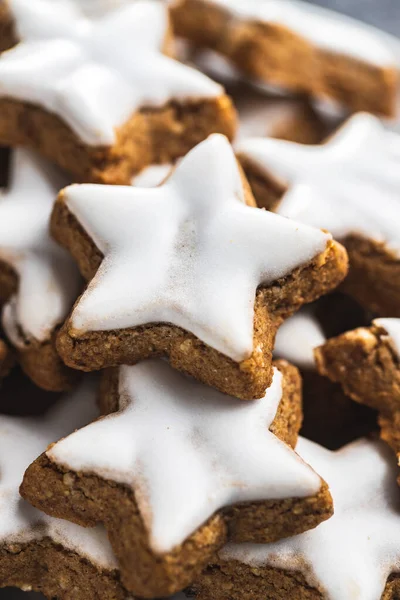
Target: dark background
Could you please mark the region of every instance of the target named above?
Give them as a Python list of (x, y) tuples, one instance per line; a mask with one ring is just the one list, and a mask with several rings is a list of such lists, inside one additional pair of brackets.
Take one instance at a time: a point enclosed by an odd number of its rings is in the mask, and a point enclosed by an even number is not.
[(400, 0), (307, 0), (312, 4), (326, 7), (359, 19), (363, 21), (381, 28), (393, 34), (400, 36)]

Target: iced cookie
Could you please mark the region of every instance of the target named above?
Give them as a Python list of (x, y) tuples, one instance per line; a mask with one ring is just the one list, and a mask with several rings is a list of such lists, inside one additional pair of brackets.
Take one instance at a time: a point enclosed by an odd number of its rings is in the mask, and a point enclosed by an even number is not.
[(73, 254), (84, 276), (91, 281), (58, 335), (57, 349), (66, 363), (76, 369), (93, 370), (120, 364), (130, 364), (154, 355), (166, 355), (172, 365), (225, 392), (244, 399), (262, 397), (272, 378), (271, 353), (276, 327), (304, 302), (309, 302), (337, 285), (347, 272), (346, 252), (328, 234), (246, 205), (253, 200), (246, 181), (242, 178), (231, 147), (224, 136), (214, 135), (196, 147), (180, 162), (170, 178), (160, 187), (149, 189), (129, 187), (78, 185), (68, 187), (59, 195), (52, 217), (52, 235)]
[(227, 396), (172, 369), (165, 360), (153, 359), (131, 367), (125, 366), (106, 372), (102, 400), (103, 412), (113, 413), (57, 443), (33, 463), (25, 475), (22, 493), (32, 504), (53, 515), (88, 527), (103, 522), (120, 565), (123, 584), (137, 596), (148, 598), (164, 596), (180, 590), (192, 582), (217, 549), (228, 539), (238, 542), (262, 542), (274, 540), (312, 528), (331, 515), (330, 495), (325, 484), (292, 450), (301, 421), (300, 381), (297, 370), (286, 362), (278, 364), (274, 370), (272, 383), (262, 399), (245, 403), (235, 398)]
[(336, 452), (332, 452), (304, 439), (300, 439), (297, 448), (301, 456), (321, 472), (331, 487), (335, 510), (333, 517), (313, 530), (276, 543), (265, 545), (243, 544), (228, 544), (217, 556), (214, 562), (204, 572), (191, 591), (197, 600), (397, 600), (400, 590), (400, 528), (399, 491), (396, 485), (396, 470), (391, 463), (390, 454), (380, 441), (361, 439)]
[(54, 167), (29, 150), (17, 149), (12, 154), (8, 187), (0, 194), (0, 297), (5, 304), (2, 309), (2, 324), (7, 337), (15, 348), (22, 367), (38, 386), (57, 392), (71, 386), (77, 374), (64, 366), (55, 349), (55, 338), (57, 330), (70, 310), (82, 286), (78, 270), (68, 254), (51, 239), (49, 231), (49, 219), (57, 193), (66, 183), (65, 177)]
[(259, 81), (283, 87), (292, 91), (330, 100), (344, 106), (353, 111), (362, 110), (394, 117), (397, 91), (397, 59), (389, 44), (375, 30), (344, 19), (339, 21), (287, 0), (175, 0), (172, 3), (172, 15), (176, 32), (199, 46), (213, 49), (229, 59), (232, 64), (246, 75)]
[(282, 324), (277, 333), (273, 357), (286, 359), (299, 368), (302, 377), (303, 395), (303, 423), (301, 435), (334, 450), (352, 441), (377, 429), (375, 410), (353, 402), (344, 394), (340, 385), (331, 381), (318, 373), (314, 358), (314, 349), (326, 342), (328, 335), (337, 335), (350, 327), (354, 327), (365, 323), (365, 313), (348, 297), (342, 294), (334, 293), (319, 300), (310, 307), (305, 307)]
[(333, 381), (340, 383), (345, 393), (355, 401), (375, 409), (379, 412), (379, 424), (381, 428), (381, 437), (390, 445), (400, 458), (400, 319), (394, 318), (384, 318), (375, 320), (370, 328), (359, 328), (332, 339), (316, 349), (316, 359), (319, 372)]
[(20, 40), (16, 46), (0, 56), (0, 143), (32, 147), (70, 172), (76, 180), (128, 185), (133, 174), (149, 164), (171, 161), (182, 155), (212, 132), (221, 132), (232, 138), (235, 127), (235, 112), (231, 102), (220, 86), (199, 72), (174, 60), (161, 52), (169, 52), (171, 45), (167, 6), (154, 0), (142, 0), (129, 3), (96, 19), (85, 16), (77, 1), (65, 0), (54, 5), (53, 0), (10, 0), (9, 5)]
[(38, 418), (26, 418), (0, 415), (0, 586), (15, 586), (25, 590), (41, 591), (49, 598), (84, 600), (99, 598), (103, 600), (124, 600), (127, 595), (120, 582), (117, 563), (104, 530), (100, 525), (93, 529), (86, 529), (72, 523), (47, 516), (31, 506), (19, 496), (19, 487), (25, 470), (31, 461), (52, 442), (95, 419), (98, 413), (95, 405), (97, 386), (90, 376), (74, 393), (66, 397), (45, 416)]
[(349, 275), (344, 283), (344, 290), (351, 295), (365, 308), (380, 315), (400, 316), (400, 230), (398, 226), (400, 215), (400, 173), (398, 166), (400, 155), (400, 135), (389, 131), (374, 116), (363, 113), (354, 116), (331, 138), (324, 144), (314, 147), (265, 138), (243, 140), (237, 144), (238, 155), (251, 184), (255, 177), (258, 184), (256, 190), (258, 205), (275, 210), (278, 214), (295, 219), (302, 223), (329, 230), (335, 238), (342, 242), (348, 251), (350, 262)]

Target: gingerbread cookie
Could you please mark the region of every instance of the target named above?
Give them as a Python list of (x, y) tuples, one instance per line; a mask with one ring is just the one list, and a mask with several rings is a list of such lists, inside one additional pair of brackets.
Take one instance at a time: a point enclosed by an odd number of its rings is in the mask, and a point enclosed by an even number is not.
[(103, 412), (116, 411), (54, 445), (27, 469), (21, 490), (24, 497), (37, 507), (51, 514), (89, 527), (103, 521), (119, 562), (123, 584), (138, 597), (152, 598), (175, 593), (192, 582), (217, 549), (227, 540), (262, 542), (274, 540), (312, 528), (331, 515), (330, 496), (327, 487), (311, 469), (297, 457), (288, 444), (295, 445), (301, 420), (300, 379), (295, 368), (284, 362), (275, 367), (272, 383), (261, 400), (245, 403), (216, 391), (172, 369), (165, 361), (153, 359), (131, 367), (124, 366), (106, 373), (103, 385)]
[(398, 198), (400, 191), (400, 177), (398, 167), (400, 152), (400, 135), (387, 130), (373, 115), (359, 114), (353, 117), (325, 144), (316, 147), (312, 147), (264, 138), (244, 140), (238, 143), (237, 148), (239, 157), (251, 183), (255, 177), (257, 184), (257, 200), (260, 205), (275, 210), (278, 214), (295, 219), (302, 223), (327, 229), (346, 246), (350, 260), (350, 270), (343, 289), (357, 300), (366, 309), (383, 316), (400, 316), (400, 234), (397, 224), (400, 214)]
[(312, 12), (305, 6), (286, 0), (181, 0), (173, 0), (172, 5), (173, 21), (177, 34), (189, 39), (198, 46), (213, 49), (229, 59), (233, 65), (246, 75), (266, 83), (280, 86), (289, 90), (333, 101), (353, 111), (363, 110), (387, 116), (394, 116), (395, 112), (397, 88), (397, 58), (389, 45), (372, 29), (347, 20), (337, 21), (328, 16)]
[(85, 600), (89, 598), (99, 598), (106, 600), (125, 600), (128, 596), (120, 581), (117, 563), (103, 528), (86, 529), (74, 524), (47, 516), (31, 506), (19, 496), (19, 487), (26, 467), (48, 444), (93, 420), (98, 414), (95, 403), (97, 388), (96, 381), (89, 377), (74, 393), (66, 397), (45, 416), (38, 418), (28, 418), (0, 416), (0, 586), (15, 586), (25, 590), (41, 591), (49, 598)]
[(393, 318), (375, 320), (370, 328), (359, 328), (327, 341), (324, 345), (316, 349), (316, 359), (319, 372), (342, 386), (345, 393), (355, 401), (379, 411), (379, 424), (381, 428), (381, 436), (393, 449), (400, 458), (400, 319)]
[[(129, 3), (98, 18), (89, 18), (74, 0), (59, 1), (55, 9), (53, 0), (11, 0), (8, 4), (21, 42), (0, 56), (0, 143), (32, 147), (70, 172), (77, 180), (128, 185), (132, 176), (148, 164), (172, 161), (213, 132), (221, 132), (232, 138), (235, 128), (235, 110), (221, 87), (199, 72), (162, 54), (163, 49), (168, 55), (171, 48), (167, 6), (163, 2), (145, 0)], [(130, 60), (130, 56), (140, 56), (140, 60)]]
[(69, 388), (77, 374), (64, 366), (55, 349), (55, 338), (57, 329), (68, 313), (81, 288), (81, 280), (77, 269), (67, 252), (56, 244), (51, 238), (48, 230), (51, 211), (58, 192), (66, 182), (65, 176), (54, 167), (30, 151), (19, 149), (12, 153), (9, 184), (0, 197), (0, 277), (1, 299), (6, 302), (2, 310), (3, 328), (8, 338), (15, 348), (22, 367), (37, 385), (49, 390), (57, 391)]
[(331, 381), (318, 373), (314, 358), (314, 349), (326, 342), (327, 334), (334, 335), (350, 327), (364, 323), (364, 314), (348, 297), (337, 293), (322, 298), (311, 306), (303, 309), (283, 323), (278, 330), (274, 350), (274, 357), (286, 359), (299, 368), (302, 377), (303, 393), (303, 420), (302, 435), (330, 449), (335, 450), (352, 441), (377, 429), (375, 410), (353, 402), (344, 394), (340, 385)]
[(332, 452), (301, 438), (297, 447), (299, 453), (325, 477), (331, 487), (335, 510), (333, 517), (313, 530), (280, 542), (266, 545), (243, 544), (239, 545), (229, 544), (219, 553), (214, 562), (204, 572), (191, 591), (196, 600), (309, 600), (397, 600), (400, 590), (400, 528), (399, 491), (396, 485), (396, 471), (390, 460), (390, 454), (380, 441), (361, 439), (336, 452)]
[(347, 272), (347, 257), (342, 247), (331, 240), (330, 235), (246, 205), (253, 200), (247, 184), (241, 176), (231, 147), (224, 136), (214, 135), (191, 151), (179, 164), (171, 177), (160, 187), (152, 189), (85, 185), (70, 186), (61, 193), (56, 203), (52, 218), (52, 235), (73, 254), (83, 274), (91, 282), (58, 335), (57, 348), (65, 363), (77, 369), (94, 370), (121, 364), (131, 364), (153, 355), (166, 355), (174, 366), (227, 393), (245, 399), (262, 397), (272, 378), (271, 355), (275, 331), (281, 321), (305, 302), (309, 302), (337, 285)]

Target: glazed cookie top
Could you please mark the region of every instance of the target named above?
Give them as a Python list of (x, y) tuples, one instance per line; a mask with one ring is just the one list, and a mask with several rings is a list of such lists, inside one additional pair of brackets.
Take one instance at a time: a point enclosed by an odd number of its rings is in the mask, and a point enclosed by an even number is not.
[(227, 396), (172, 369), (166, 361), (152, 359), (133, 366), (122, 366), (119, 371), (119, 410), (60, 441), (47, 451), (47, 456), (53, 462), (71, 471), (92, 473), (132, 488), (149, 535), (149, 543), (156, 552), (168, 552), (181, 543), (220, 508), (240, 502), (310, 496), (319, 492), (321, 480), (296, 454), (293, 450), (269, 431), (282, 396), (282, 374), (275, 368), (272, 384), (262, 399), (246, 402)]
[(29, 418), (0, 416), (0, 545), (4, 547), (18, 543), (27, 543), (49, 537), (56, 543), (69, 550), (73, 551), (106, 569), (116, 569), (117, 565), (105, 532), (101, 526), (91, 529), (86, 529), (66, 521), (50, 517), (34, 508), (20, 497), (19, 489), (25, 470), (33, 460), (44, 451), (49, 444), (91, 421), (97, 416), (96, 404), (97, 380), (90, 377), (73, 393), (66, 397), (43, 418)]
[(63, 321), (79, 292), (80, 278), (75, 265), (66, 251), (58, 246), (50, 237), (49, 229), (49, 219), (57, 193), (66, 181), (60, 171), (31, 151), (18, 149), (12, 153), (9, 187), (0, 194), (0, 261), (11, 267), (17, 274), (19, 279), (16, 293), (3, 308), (3, 326), (8, 336), (16, 346), (24, 346), (25, 342), (34, 339), (41, 342), (46, 340), (55, 326)]
[(302, 369), (316, 370), (313, 349), (325, 343), (326, 337), (321, 326), (311, 308), (304, 308), (285, 321), (279, 328), (277, 332), (274, 350), (274, 356), (287, 360)]
[(356, 59), (381, 66), (396, 66), (396, 58), (389, 44), (385, 42), (384, 37), (372, 28), (365, 25), (361, 25), (349, 18), (335, 19), (329, 14), (325, 15), (312, 10), (306, 4), (296, 3), (286, 0), (208, 0), (213, 4), (220, 6), (241, 19), (261, 21), (283, 26), (308, 40), (317, 47), (331, 52), (350, 56)]
[(31, 103), (57, 115), (66, 122), (83, 142), (90, 145), (112, 145), (116, 138), (115, 129), (127, 122), (133, 113), (141, 107), (160, 107), (172, 99), (181, 100), (220, 96), (223, 89), (199, 72), (161, 54), (168, 28), (168, 12), (165, 3), (154, 0), (138, 0), (106, 13), (102, 18), (91, 19), (84, 15), (77, 2), (70, 0), (10, 0), (10, 6), (21, 42), (0, 57), (0, 96)]
[(270, 566), (279, 569), (301, 571), (310, 586), (316, 587), (327, 600), (374, 600), (381, 598), (387, 578), (391, 573), (400, 571), (400, 496), (396, 480), (396, 470), (389, 450), (382, 442), (364, 439), (351, 444), (336, 452), (332, 452), (301, 438), (297, 448), (301, 456), (316, 468), (329, 484), (333, 498), (335, 510), (333, 517), (312, 530), (297, 536), (266, 545), (243, 544), (226, 546), (219, 555), (224, 560), (237, 560), (253, 567)]
[(105, 257), (91, 283), (71, 315), (70, 332), (100, 331), (133, 327), (151, 323), (166, 322), (183, 328), (222, 353), (238, 362), (249, 357), (253, 350), (253, 314), (257, 287), (261, 284), (267, 285), (289, 274), (296, 268), (306, 264), (326, 249), (331, 236), (321, 231), (246, 205), (243, 184), (232, 148), (224, 136), (212, 135), (186, 155), (168, 180), (159, 188), (141, 189), (133, 187), (93, 185), (75, 185), (65, 189), (61, 197)]
[(238, 152), (272, 178), (278, 179), (289, 187), (276, 211), (281, 215), (295, 219), (303, 223), (329, 230), (335, 238), (341, 240), (352, 234), (357, 234), (383, 243), (398, 256), (400, 255), (400, 231), (398, 225), (400, 214), (399, 196), (400, 192), (400, 171), (398, 167), (400, 156), (400, 135), (386, 130), (378, 119), (368, 113), (359, 113), (349, 119), (329, 141), (319, 146), (309, 146), (267, 138), (256, 138), (240, 141), (237, 145)]

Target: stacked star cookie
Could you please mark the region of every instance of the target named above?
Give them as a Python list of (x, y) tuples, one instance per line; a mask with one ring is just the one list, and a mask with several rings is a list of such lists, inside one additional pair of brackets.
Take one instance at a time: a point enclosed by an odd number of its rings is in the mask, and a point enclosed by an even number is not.
[[(0, 587), (10, 586), (64, 600), (196, 599), (201, 600), (379, 600), (400, 596), (400, 497), (393, 455), (378, 435), (400, 456), (398, 371), (400, 362), (398, 201), (400, 138), (378, 119), (395, 115), (397, 76), (396, 60), (377, 34), (351, 24), (344, 31), (289, 0), (8, 0), (0, 5), (0, 170), (0, 291), (2, 322), (0, 344)], [(332, 102), (353, 115), (345, 123), (341, 111), (329, 118), (315, 108), (312, 98)], [(278, 86), (287, 96), (271, 94)]]

